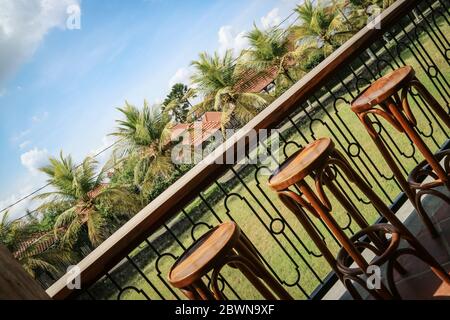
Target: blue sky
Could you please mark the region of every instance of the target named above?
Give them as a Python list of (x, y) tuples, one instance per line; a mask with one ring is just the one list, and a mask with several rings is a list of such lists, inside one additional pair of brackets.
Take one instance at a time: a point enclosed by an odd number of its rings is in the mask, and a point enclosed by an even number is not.
[[(277, 24), (290, 13), (297, 0), (129, 0), (0, 0), (0, 178), (0, 209), (43, 184), (46, 177), (36, 171), (50, 155), (57, 155), (60, 150), (71, 154), (78, 161), (88, 154), (101, 149), (114, 141), (106, 135), (111, 132), (119, 115), (115, 108), (123, 105), (125, 99), (136, 105), (141, 105), (145, 97), (151, 104), (161, 102), (172, 84), (179, 81), (187, 83), (190, 73), (189, 63), (202, 51), (223, 51), (228, 48), (242, 49), (246, 44), (242, 33), (252, 28), (253, 21), (260, 27)], [(81, 30), (70, 30), (66, 28), (67, 8), (71, 5), (78, 5), (81, 9)], [(14, 216), (23, 214), (26, 207), (34, 208), (33, 204), (25, 202), (13, 209)]]

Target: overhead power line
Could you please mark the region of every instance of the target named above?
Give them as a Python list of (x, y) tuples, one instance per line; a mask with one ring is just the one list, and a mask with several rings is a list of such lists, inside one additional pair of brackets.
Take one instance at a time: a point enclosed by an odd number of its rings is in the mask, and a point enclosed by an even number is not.
[[(5, 206), (4, 208), (0, 209), (0, 214), (1, 214), (12, 208), (20, 203), (37, 194), (43, 190), (51, 185), (51, 183), (47, 183), (26, 195), (20, 198), (14, 202), (9, 205)], [(99, 156), (110, 149), (117, 144), (123, 140), (118, 140), (100, 151), (91, 157), (95, 158)], [(297, 13), (293, 11), (279, 23), (272, 28), (279, 28), (293, 16)], [(298, 21), (299, 17), (295, 18), (279, 35), (280, 38), (285, 35), (286, 32), (288, 32), (290, 27), (291, 27)], [(14, 220), (19, 220), (23, 218), (28, 216), (37, 210), (33, 210), (22, 216)], [(236, 62), (239, 58), (239, 56), (232, 61), (232, 63)], [(82, 165), (82, 163), (74, 167), (75, 169)], [(121, 162), (120, 160), (117, 164)]]
[[(15, 206), (33, 196), (37, 194), (41, 191), (50, 186), (51, 184), (52, 183), (47, 183), (26, 195), (20, 198), (16, 201), (6, 206), (0, 210), (0, 214), (4, 213), (5, 212)], [(112, 148), (117, 144), (124, 140), (122, 139), (117, 141), (106, 147), (92, 156), (94, 159)], [(81, 163), (77, 165), (76, 164), (75, 169), (79, 168), (82, 164), (83, 163)], [(28, 214), (24, 216), (27, 216), (31, 213), (28, 213)]]

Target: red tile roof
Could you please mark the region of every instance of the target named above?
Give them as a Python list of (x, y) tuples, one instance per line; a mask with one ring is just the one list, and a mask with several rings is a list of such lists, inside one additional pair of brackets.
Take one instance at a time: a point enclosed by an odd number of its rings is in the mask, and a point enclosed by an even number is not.
[[(221, 130), (221, 122), (205, 121), (203, 121), (198, 124), (200, 126), (196, 127), (194, 124), (193, 129), (191, 132), (191, 137), (190, 141), (192, 146), (196, 147), (200, 145), (204, 142), (206, 141), (217, 132)], [(202, 129), (201, 130), (201, 131), (197, 129), (198, 128)]]
[(88, 192), (87, 196), (91, 199), (93, 199), (97, 197), (104, 189), (108, 187), (108, 184), (104, 183), (103, 183), (99, 185), (94, 189)]
[(218, 131), (221, 130), (221, 124), (222, 112), (206, 112), (201, 118), (200, 120), (190, 124), (178, 124), (172, 127), (172, 140), (174, 140), (181, 136), (184, 132), (189, 131), (190, 136), (188, 140), (183, 140), (183, 144), (188, 145), (186, 144), (196, 147), (200, 145), (206, 141)]
[(222, 112), (206, 112), (202, 117), (204, 122), (221, 122), (222, 114)]
[(278, 74), (278, 67), (275, 66), (270, 68), (265, 72), (257, 72), (253, 70), (248, 70), (243, 73), (240, 81), (235, 85), (235, 89), (240, 92), (257, 93), (261, 92), (263, 90), (271, 83), (275, 80)]
[(190, 128), (191, 124), (185, 123), (178, 123), (171, 128), (171, 135), (172, 141), (177, 140), (184, 132)]
[[(49, 231), (37, 232), (28, 239), (21, 242), (17, 245), (17, 249), (13, 253), (14, 258), (19, 259), (26, 257), (27, 250), (32, 246), (35, 246), (27, 256), (40, 254), (46, 251), (56, 243), (57, 239), (53, 230)], [(57, 230), (57, 233), (61, 233), (64, 231), (64, 227)]]

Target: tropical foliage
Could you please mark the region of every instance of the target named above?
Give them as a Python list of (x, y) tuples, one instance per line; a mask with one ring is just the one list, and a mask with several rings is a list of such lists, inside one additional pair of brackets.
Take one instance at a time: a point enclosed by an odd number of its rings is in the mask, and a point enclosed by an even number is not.
[(332, 5), (326, 6), (319, 2), (315, 5), (311, 0), (307, 0), (301, 5), (297, 6), (295, 10), (300, 19), (301, 23), (291, 28), (291, 36), (300, 43), (312, 46), (323, 53), (324, 56), (328, 56), (338, 47), (352, 36), (357, 30), (351, 19), (355, 19), (350, 15), (347, 17), (343, 12), (338, 2), (334, 2)]
[[(117, 110), (122, 114), (112, 135), (116, 138), (116, 147), (110, 160), (102, 168), (93, 157), (87, 157), (77, 166), (71, 157), (60, 154), (59, 158), (49, 158), (49, 164), (40, 169), (48, 178), (50, 190), (35, 197), (40, 203), (36, 213), (20, 220), (10, 220), (8, 214), (4, 212), (0, 225), (0, 243), (6, 246), (33, 277), (46, 272), (56, 275), (63, 270), (61, 266), (72, 263), (97, 246), (140, 209), (192, 167), (175, 165), (171, 162), (171, 130), (176, 124), (194, 121), (207, 111), (222, 111), (222, 126), (242, 126), (256, 115), (274, 99), (346, 41), (366, 23), (370, 15), (369, 9), (375, 5), (385, 8), (394, 1), (385, 0), (315, 1), (307, 0), (296, 7), (297, 23), (284, 29), (277, 27), (261, 29), (256, 26), (246, 34), (250, 46), (234, 57), (230, 50), (222, 54), (202, 52), (192, 64), (194, 70), (190, 86), (178, 83), (174, 85), (161, 106), (150, 106), (146, 101), (140, 108), (127, 103)], [(246, 82), (250, 82), (249, 76), (275, 84), (275, 90), (253, 90), (254, 86), (242, 86)], [(75, 256), (70, 252), (78, 252), (81, 256)]]
[(181, 83), (178, 83), (174, 85), (164, 101), (162, 107), (162, 111), (167, 113), (171, 116), (174, 121), (181, 123), (186, 122), (189, 109), (192, 105), (190, 104), (189, 99), (195, 97), (195, 90), (189, 88), (185, 85)]
[(122, 140), (118, 146), (117, 150), (122, 152), (122, 156), (130, 156), (134, 160), (136, 164), (134, 168), (134, 184), (144, 191), (144, 193), (150, 190), (155, 179), (159, 177), (166, 177), (170, 176), (173, 169), (169, 148), (171, 143), (170, 126), (170, 117), (158, 107), (151, 108), (145, 100), (142, 110), (126, 102), (125, 107), (117, 109), (123, 114), (123, 119), (117, 120), (118, 125), (116, 131), (111, 134)]
[(63, 270), (63, 266), (68, 264), (72, 260), (73, 256), (67, 248), (57, 246), (57, 240), (53, 231), (39, 231), (40, 227), (38, 221), (33, 218), (29, 218), (28, 221), (14, 220), (16, 221), (10, 221), (8, 212), (5, 212), (0, 222), (0, 244), (5, 246), (22, 265), (29, 274), (34, 277), (41, 272), (46, 272), (52, 274), (58, 274)]
[(223, 113), (222, 122), (225, 126), (230, 120), (233, 114), (239, 122), (244, 123), (248, 121), (252, 118), (268, 104), (269, 98), (266, 94), (261, 93), (243, 92), (237, 87), (238, 82), (240, 78), (240, 74), (233, 57), (231, 50), (227, 50), (221, 58), (216, 51), (212, 56), (205, 52), (201, 53), (198, 60), (191, 62), (195, 69), (195, 73), (192, 77), (192, 82), (204, 96), (204, 100), (193, 108), (191, 112), (202, 113), (211, 110), (220, 111)]
[(249, 40), (250, 48), (244, 51), (243, 54), (242, 64), (247, 66), (249, 68), (260, 72), (264, 72), (275, 66), (292, 84), (295, 81), (289, 73), (289, 68), (298, 61), (294, 55), (294, 47), (284, 30), (277, 28), (271, 28), (267, 30), (263, 30), (259, 29), (255, 26), (253, 30), (247, 33), (246, 36)]
[(137, 208), (136, 201), (130, 193), (122, 187), (105, 183), (107, 165), (97, 172), (97, 161), (90, 157), (85, 158), (81, 165), (76, 166), (70, 156), (65, 156), (61, 153), (59, 158), (49, 158), (49, 164), (39, 169), (48, 176), (48, 182), (54, 190), (38, 195), (37, 198), (51, 200), (41, 206), (40, 210), (44, 209), (49, 205), (56, 205), (63, 210), (58, 216), (54, 224), (55, 236), (59, 236), (57, 232), (63, 228), (62, 243), (72, 247), (79, 239), (84, 234), (92, 247), (99, 245), (113, 230), (114, 222), (124, 218), (128, 218), (136, 212)]

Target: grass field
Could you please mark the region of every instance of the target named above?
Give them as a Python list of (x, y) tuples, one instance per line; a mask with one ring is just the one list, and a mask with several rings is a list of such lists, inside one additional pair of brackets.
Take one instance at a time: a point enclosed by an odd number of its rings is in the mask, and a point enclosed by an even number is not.
[[(319, 279), (323, 279), (331, 271), (323, 258), (313, 256), (319, 253), (299, 223), (277, 198), (276, 194), (267, 187), (267, 177), (260, 172), (255, 176), (253, 172), (242, 178), (243, 182), (239, 184), (230, 192), (225, 200), (210, 204), (215, 214), (222, 220), (235, 220), (250, 239), (265, 260), (293, 296), (298, 299), (306, 299), (304, 292), (309, 294), (320, 284)], [(391, 203), (400, 190), (392, 180), (387, 180), (392, 174), (356, 116), (351, 111), (346, 101), (351, 101), (352, 97), (348, 94), (338, 101), (335, 106), (327, 105), (326, 109), (312, 115), (313, 120), (300, 125), (301, 132), (308, 141), (322, 137), (331, 137), (336, 141), (344, 142), (345, 149), (353, 142), (359, 142), (360, 149), (355, 145), (351, 146), (350, 152), (360, 152), (359, 156), (352, 158), (353, 167), (363, 175), (386, 203)], [(164, 253), (168, 253), (156, 263), (153, 259), (141, 267), (146, 276), (167, 299), (176, 298), (162, 279), (166, 279), (169, 268), (185, 249), (174, 241), (172, 245), (165, 249)], [(410, 141), (383, 122), (389, 134), (393, 138), (391, 145), (398, 155), (403, 155), (400, 162), (406, 171), (410, 171), (421, 157), (415, 153)], [(427, 143), (434, 150), (449, 137), (449, 133), (441, 129), (429, 113), (415, 112), (421, 130), (428, 135), (432, 128), (434, 140), (427, 138)], [(222, 274), (226, 280), (236, 291), (240, 298), (251, 299), (259, 299), (259, 295), (253, 288), (236, 270), (225, 267)], [(450, 66), (428, 36), (422, 36), (419, 42), (426, 50), (432, 60), (439, 68), (446, 81), (450, 81)], [(378, 216), (370, 204), (364, 204), (365, 196), (339, 179), (343, 188), (369, 222), (373, 222)], [(419, 80), (443, 103), (434, 83), (426, 75), (416, 59), (409, 50), (404, 50), (401, 58), (416, 69)], [(157, 299), (158, 296), (147, 281), (142, 276), (138, 275), (130, 279), (115, 279), (123, 287), (132, 286), (145, 292), (149, 297)], [(357, 229), (342, 208), (336, 202), (332, 201), (335, 217), (342, 226), (350, 225), (347, 229), (348, 234)], [(209, 226), (217, 225), (218, 221), (212, 212), (203, 216), (202, 221), (192, 230), (195, 238), (207, 231)], [(289, 142), (284, 149), (285, 155), (290, 155), (307, 142), (296, 132), (289, 137)], [(323, 227), (320, 222), (312, 218), (323, 235), (328, 246), (335, 253), (339, 247)], [(123, 293), (121, 299), (136, 299), (145, 298), (142, 294), (130, 288)], [(190, 232), (185, 232), (177, 238), (186, 248), (193, 242)], [(440, 27), (444, 34), (449, 34), (450, 29), (444, 21), (440, 21)], [(234, 299), (238, 298), (227, 286), (224, 291), (228, 298)], [(189, 214), (190, 210), (201, 202), (201, 199), (197, 199), (184, 210)], [(274, 232), (284, 231), (272, 236), (269, 231), (271, 221)], [(146, 249), (147, 245), (144, 245), (129, 256), (133, 257), (139, 250)], [(284, 230), (282, 222), (273, 219), (282, 217), (285, 221)], [(117, 293), (109, 297), (117, 299)], [(205, 190), (205, 199), (210, 190)], [(382, 188), (374, 182), (380, 182)], [(181, 214), (173, 219), (180, 219)], [(392, 69), (386, 68), (384, 73)], [(337, 145), (341, 151), (343, 146)]]

